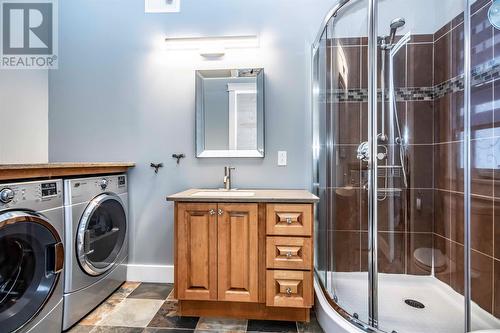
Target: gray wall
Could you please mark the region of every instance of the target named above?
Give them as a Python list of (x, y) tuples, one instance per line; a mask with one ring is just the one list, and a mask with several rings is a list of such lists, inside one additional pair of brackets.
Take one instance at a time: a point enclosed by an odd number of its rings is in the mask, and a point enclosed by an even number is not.
[[(203, 1), (183, 0), (180, 14), (144, 14), (144, 0), (60, 0), (59, 70), (49, 72), (49, 161), (136, 161), (137, 167), (130, 172), (131, 262), (138, 264), (172, 264), (173, 204), (165, 202), (165, 196), (192, 187), (222, 187), (223, 165), (235, 165), (234, 186), (242, 188), (309, 188), (311, 152), (309, 98), (309, 77), (310, 45), (325, 14), (332, 4), (332, 0), (250, 0), (246, 1), (220, 0)], [(196, 159), (194, 137), (195, 69), (264, 67), (266, 75), (266, 159)], [(214, 61), (203, 60), (196, 52), (171, 52), (163, 49), (163, 37), (168, 36), (214, 36), (258, 33), (261, 47), (257, 50), (229, 51), (223, 59)], [(288, 167), (277, 167), (277, 150), (288, 150)], [(149, 166), (150, 161), (164, 162), (165, 166), (156, 176)], [(170, 154), (184, 152), (187, 157), (177, 166)]]
[(0, 164), (15, 163), (46, 163), (48, 159), (48, 75), (47, 70), (13, 70), (1, 70), (0, 77), (0, 132), (5, 140), (0, 140)]

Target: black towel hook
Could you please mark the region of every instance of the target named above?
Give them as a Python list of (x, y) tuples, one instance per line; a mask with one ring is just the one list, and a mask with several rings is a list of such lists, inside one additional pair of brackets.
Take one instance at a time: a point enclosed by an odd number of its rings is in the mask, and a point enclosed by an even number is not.
[(182, 154), (173, 154), (172, 157), (173, 158), (177, 159), (177, 164), (181, 163), (180, 162), (180, 159), (185, 158), (185, 155), (181, 153)]
[(163, 163), (160, 163), (156, 164), (152, 162), (151, 161), (150, 167), (154, 168), (155, 174), (157, 174), (159, 170), (159, 168), (162, 168), (163, 167)]

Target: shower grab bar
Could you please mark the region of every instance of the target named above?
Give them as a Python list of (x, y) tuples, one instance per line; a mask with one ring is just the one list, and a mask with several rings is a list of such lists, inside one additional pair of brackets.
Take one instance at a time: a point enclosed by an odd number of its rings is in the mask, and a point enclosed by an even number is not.
[(313, 51), (317, 49), (319, 47), (319, 43), (324, 32), (331, 18), (336, 16), (341, 9), (348, 3), (352, 0), (342, 0), (332, 7), (323, 20), (316, 37), (312, 46)]
[(379, 165), (378, 168), (381, 169), (400, 169), (403, 167), (400, 165)]

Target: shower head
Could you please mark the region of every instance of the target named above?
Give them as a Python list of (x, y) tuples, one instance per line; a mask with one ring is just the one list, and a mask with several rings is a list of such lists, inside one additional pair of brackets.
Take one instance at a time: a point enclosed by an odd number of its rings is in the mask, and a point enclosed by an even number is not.
[(396, 18), (392, 20), (390, 24), (390, 33), (389, 44), (393, 44), (394, 42), (397, 30), (402, 27), (406, 24), (406, 22), (404, 18)]
[(390, 24), (390, 28), (391, 30), (395, 29), (395, 30), (400, 28), (400, 27), (404, 26), (406, 22), (404, 18), (397, 18), (393, 20), (392, 20)]

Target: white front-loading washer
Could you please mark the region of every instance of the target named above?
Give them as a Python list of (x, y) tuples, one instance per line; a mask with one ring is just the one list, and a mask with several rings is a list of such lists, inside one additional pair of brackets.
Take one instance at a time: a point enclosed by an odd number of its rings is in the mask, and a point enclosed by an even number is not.
[(64, 249), (63, 242), (64, 227), (63, 200), (63, 185), (62, 180), (37, 181), (0, 184), (0, 332), (33, 333), (56, 333), (62, 331)]
[(75, 324), (116, 290), (126, 279), (126, 268), (128, 256), (128, 202), (127, 179), (125, 174), (89, 178), (69, 179), (64, 181), (65, 224), (66, 230), (65, 245), (67, 249), (65, 260), (64, 310), (63, 329), (68, 329)]

